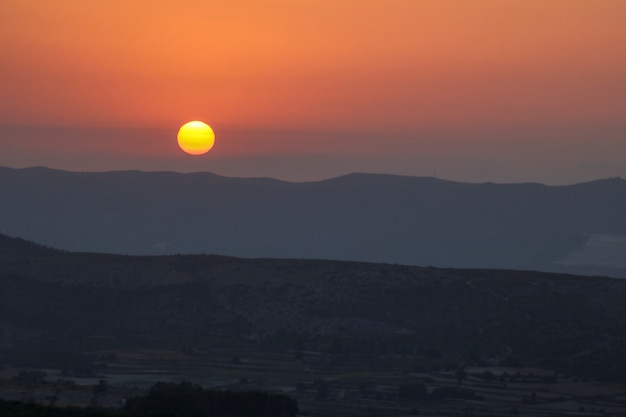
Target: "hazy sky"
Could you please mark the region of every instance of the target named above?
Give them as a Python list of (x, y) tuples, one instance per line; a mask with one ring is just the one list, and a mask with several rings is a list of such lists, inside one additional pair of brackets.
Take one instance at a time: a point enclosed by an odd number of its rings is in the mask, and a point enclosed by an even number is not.
[[(295, 180), (325, 178), (354, 171), (430, 175), (465, 181), (569, 183), (626, 174), (626, 1), (622, 0), (161, 0), (0, 0), (0, 165), (16, 167), (39, 165), (75, 170), (143, 169), (148, 170), (209, 171), (225, 175), (270, 176)], [(183, 122), (201, 119), (214, 126), (217, 142), (211, 153), (203, 157), (184, 156), (176, 146), (176, 131)]]

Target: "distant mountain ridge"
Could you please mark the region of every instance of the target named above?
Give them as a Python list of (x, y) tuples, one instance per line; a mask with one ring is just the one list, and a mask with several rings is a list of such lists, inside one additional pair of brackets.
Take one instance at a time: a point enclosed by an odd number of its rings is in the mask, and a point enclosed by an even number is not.
[(252, 257), (330, 259), (457, 267), (528, 269), (626, 277), (623, 261), (626, 255), (626, 180), (616, 178), (565, 186), (549, 186), (531, 183), (509, 184), (468, 184), (432, 178), (374, 174), (352, 174), (322, 181), (295, 183), (266, 178), (231, 178), (209, 173), (188, 173), (125, 171), (77, 173), (42, 168), (14, 169), (0, 167), (0, 230), (9, 235), (22, 237), (64, 250), (129, 254), (209, 253), (233, 256)]

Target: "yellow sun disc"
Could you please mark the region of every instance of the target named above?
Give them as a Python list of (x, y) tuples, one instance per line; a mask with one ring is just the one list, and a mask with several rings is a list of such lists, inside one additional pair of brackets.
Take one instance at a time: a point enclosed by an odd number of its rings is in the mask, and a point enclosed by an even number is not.
[(177, 138), (179, 147), (185, 152), (192, 155), (201, 155), (207, 153), (213, 147), (215, 140), (215, 136), (211, 127), (205, 123), (200, 121), (190, 121), (182, 126), (179, 130)]

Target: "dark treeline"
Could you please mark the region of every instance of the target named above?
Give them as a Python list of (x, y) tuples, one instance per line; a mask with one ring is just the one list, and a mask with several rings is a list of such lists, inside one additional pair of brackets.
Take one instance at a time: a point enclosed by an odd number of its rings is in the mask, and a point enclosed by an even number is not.
[(284, 395), (252, 391), (242, 392), (205, 390), (200, 386), (185, 382), (177, 384), (173, 383), (158, 383), (154, 385), (146, 396), (132, 398), (127, 401), (125, 411), (130, 415), (145, 415), (161, 417), (179, 416), (190, 417), (225, 416), (291, 417), (298, 414), (298, 406), (296, 401)]
[(25, 403), (13, 401), (8, 401), (0, 400), (0, 416), (5, 417), (118, 417), (122, 416), (121, 411), (115, 412), (111, 412), (104, 410), (96, 410), (84, 408), (70, 407), (54, 407), (31, 403)]
[(298, 406), (296, 401), (284, 395), (255, 391), (241, 392), (206, 390), (199, 385), (183, 382), (178, 384), (172, 383), (157, 383), (150, 390), (146, 396), (135, 397), (128, 400), (123, 410), (95, 409), (71, 407), (54, 407), (28, 403), (12, 402), (0, 400), (0, 416), (5, 417), (239, 417), (295, 417), (298, 413)]

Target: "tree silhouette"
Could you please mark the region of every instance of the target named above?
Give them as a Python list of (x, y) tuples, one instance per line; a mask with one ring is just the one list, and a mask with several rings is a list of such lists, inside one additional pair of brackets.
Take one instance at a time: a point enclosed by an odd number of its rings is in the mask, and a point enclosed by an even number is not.
[(241, 416), (252, 417), (295, 417), (298, 413), (298, 406), (296, 401), (284, 395), (267, 393), (255, 391), (241, 392), (205, 390), (200, 386), (185, 381), (178, 384), (170, 383), (157, 383), (151, 388), (146, 396), (129, 399), (124, 407), (127, 412), (158, 417), (167, 417), (171, 416), (184, 417), (220, 417), (224, 416), (235, 417)]

